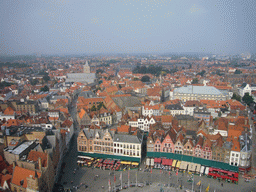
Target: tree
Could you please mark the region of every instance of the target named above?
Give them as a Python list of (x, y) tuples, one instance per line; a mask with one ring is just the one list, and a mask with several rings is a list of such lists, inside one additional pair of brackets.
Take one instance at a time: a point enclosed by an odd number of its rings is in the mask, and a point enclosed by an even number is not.
[(237, 94), (234, 93), (232, 97), (232, 99), (234, 99), (240, 102), (241, 100), (241, 96)]
[(43, 79), (46, 83), (47, 82), (50, 80), (50, 76), (49, 78), (48, 74), (45, 74), (43, 77)]
[(31, 79), (30, 81), (31, 85), (35, 85), (39, 83), (39, 80), (37, 79)]
[(243, 72), (241, 70), (235, 69), (237, 70), (233, 73), (236, 74), (241, 74)]
[(45, 92), (49, 91), (49, 88), (46, 84), (44, 87), (40, 89), (41, 92)]
[(196, 78), (194, 78), (191, 83), (192, 84), (198, 84), (198, 79)]
[(197, 74), (201, 76), (203, 77), (206, 71), (204, 70), (202, 70), (202, 71)]
[(244, 93), (246, 94), (242, 97), (242, 101), (243, 101), (248, 105), (249, 105), (254, 102), (254, 101), (253, 97), (248, 94), (250, 93)]
[(143, 82), (149, 82), (150, 81), (150, 77), (146, 75), (142, 77), (141, 80)]
[(94, 104), (91, 108), (91, 111), (96, 111), (97, 110)]

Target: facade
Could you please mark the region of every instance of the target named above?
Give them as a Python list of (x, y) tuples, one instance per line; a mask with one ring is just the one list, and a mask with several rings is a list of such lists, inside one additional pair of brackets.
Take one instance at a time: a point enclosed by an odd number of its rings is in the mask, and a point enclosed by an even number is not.
[(13, 105), (15, 109), (15, 111), (28, 112), (32, 114), (36, 114), (38, 111), (38, 105), (36, 101), (26, 101), (24, 102), (12, 102)]
[(186, 155), (192, 156), (193, 155), (193, 151), (194, 145), (191, 139), (186, 139), (188, 140), (185, 140), (183, 148), (183, 154)]
[(91, 119), (91, 123), (94, 124), (98, 126), (100, 126), (102, 122), (106, 125), (112, 125), (112, 115), (109, 111), (105, 110), (100, 110), (98, 114), (93, 114)]
[(134, 157), (141, 158), (143, 136), (138, 132), (138, 135), (129, 135), (115, 134), (114, 137), (114, 142), (113, 140), (114, 145), (113, 150), (114, 148), (114, 155), (123, 156), (130, 156)]
[(174, 148), (174, 153), (183, 154), (183, 150), (184, 146), (183, 147), (184, 138), (182, 134), (180, 133), (178, 137), (177, 138)]
[(238, 92), (241, 97), (242, 97), (246, 94), (244, 93), (249, 93), (250, 96), (251, 94), (251, 92), (252, 90), (249, 84), (245, 83), (244, 82), (241, 86), (241, 87), (238, 88)]
[(236, 139), (233, 140), (233, 145), (231, 149), (230, 155), (230, 159), (229, 163), (230, 165), (239, 166), (240, 164), (240, 144), (238, 140)]
[(171, 99), (178, 99), (184, 102), (188, 101), (189, 100), (200, 100), (204, 99), (209, 100), (226, 100), (230, 99), (230, 95), (228, 94), (226, 94), (226, 95), (214, 87), (210, 86), (197, 86), (189, 85), (191, 86), (186, 86), (178, 88), (175, 88), (172, 94), (169, 94), (173, 96), (172, 97)]
[(185, 115), (185, 111), (183, 107), (184, 106), (180, 106), (182, 105), (178, 103), (179, 104), (166, 105), (165, 109), (169, 110), (171, 115), (173, 116), (178, 115)]
[(101, 130), (94, 130), (86, 128), (82, 130), (81, 130), (78, 136), (77, 141), (78, 152), (91, 153), (91, 154), (98, 153), (96, 154), (115, 155), (121, 157), (132, 157), (141, 158), (142, 144), (143, 139), (142, 135), (138, 132), (137, 136), (131, 135), (127, 135), (117, 134), (116, 135), (114, 131), (108, 131), (108, 129), (104, 130), (100, 129)]
[(135, 118), (129, 121), (129, 125), (132, 127), (138, 128), (143, 131), (149, 132), (149, 128), (151, 124), (152, 125), (156, 123), (156, 122), (153, 117), (150, 118), (148, 117), (144, 118)]
[(211, 113), (206, 110), (207, 109), (201, 108), (198, 108), (194, 109), (194, 118), (197, 118), (201, 120), (205, 120), (203, 121), (207, 124), (205, 125), (208, 126), (210, 125), (211, 117)]

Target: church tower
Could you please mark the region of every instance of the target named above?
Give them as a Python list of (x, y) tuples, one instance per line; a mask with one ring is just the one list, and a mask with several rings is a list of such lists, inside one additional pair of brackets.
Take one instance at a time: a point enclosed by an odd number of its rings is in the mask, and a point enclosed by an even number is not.
[(88, 73), (86, 74), (90, 73), (90, 66), (88, 65), (88, 61), (86, 61), (85, 65), (83, 67), (83, 73)]

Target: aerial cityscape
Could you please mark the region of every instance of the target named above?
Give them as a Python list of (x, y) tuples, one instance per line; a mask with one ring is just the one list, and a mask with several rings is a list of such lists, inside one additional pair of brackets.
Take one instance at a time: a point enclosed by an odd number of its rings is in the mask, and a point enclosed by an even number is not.
[(256, 191), (256, 40), (255, 36), (256, 4), (253, 0), (220, 1), (216, 0), (209, 2), (198, 0), (121, 0), (87, 1), (73, 0), (12, 1), (4, 0), (0, 2), (1, 15), (0, 80), (0, 192), (74, 192), (114, 192), (118, 191), (183, 192), (225, 192)]

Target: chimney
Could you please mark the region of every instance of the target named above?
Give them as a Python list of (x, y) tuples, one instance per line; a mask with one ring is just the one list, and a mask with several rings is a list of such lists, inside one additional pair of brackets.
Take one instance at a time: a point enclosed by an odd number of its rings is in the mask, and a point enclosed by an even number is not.
[(240, 116), (239, 115), (239, 110), (236, 110), (236, 117)]
[(38, 161), (39, 170), (42, 170), (42, 165), (41, 156), (40, 158), (39, 156)]

